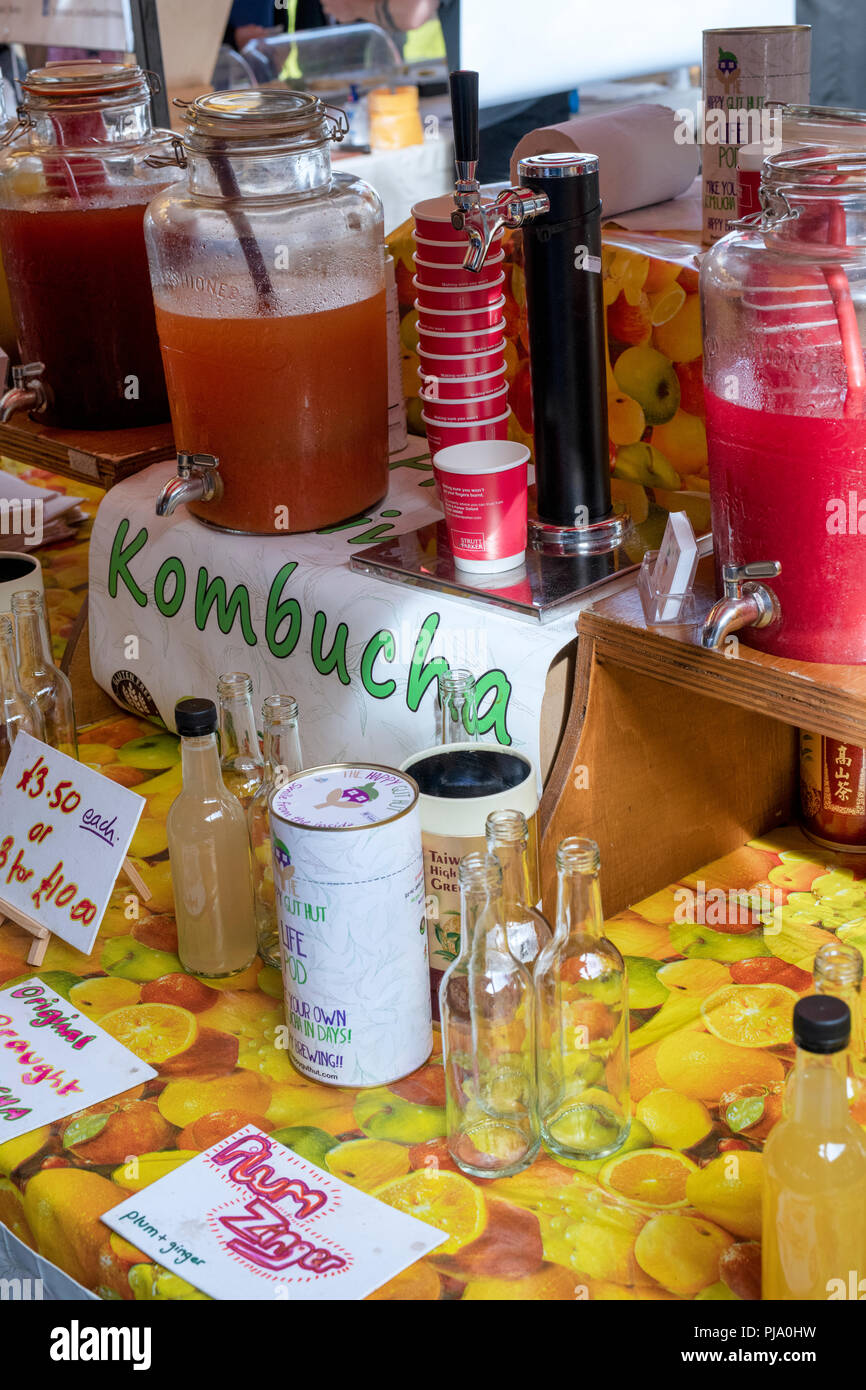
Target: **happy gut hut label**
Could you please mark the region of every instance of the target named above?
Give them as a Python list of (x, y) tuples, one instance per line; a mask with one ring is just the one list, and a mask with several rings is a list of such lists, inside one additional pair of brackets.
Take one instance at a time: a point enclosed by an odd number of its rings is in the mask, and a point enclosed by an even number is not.
[(417, 787), (412, 778), (386, 767), (337, 764), (308, 770), (273, 794), (270, 819), (289, 1049), (295, 1066), (306, 1075), (331, 1084), (365, 1087), (386, 1084), (424, 1064), (432, 1048), (422, 849)]

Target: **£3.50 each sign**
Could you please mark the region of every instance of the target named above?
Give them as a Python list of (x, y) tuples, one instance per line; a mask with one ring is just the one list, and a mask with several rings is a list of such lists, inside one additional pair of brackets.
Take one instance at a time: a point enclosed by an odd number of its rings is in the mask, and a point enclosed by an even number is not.
[(143, 798), (83, 766), (75, 760), (24, 733), (18, 733), (0, 783), (0, 915), (33, 920), (88, 955), (144, 805)]

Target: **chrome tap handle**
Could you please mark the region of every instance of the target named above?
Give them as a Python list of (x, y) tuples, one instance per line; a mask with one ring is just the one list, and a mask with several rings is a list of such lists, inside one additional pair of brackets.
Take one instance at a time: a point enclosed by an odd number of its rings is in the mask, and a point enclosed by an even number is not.
[(14, 365), (12, 369), (12, 376), (13, 386), (18, 389), (24, 389), (32, 382), (40, 379), (45, 371), (45, 364), (38, 361), (26, 364)]
[(722, 578), (726, 597), (733, 599), (740, 597), (746, 585), (752, 582), (777, 577), (781, 572), (781, 564), (777, 562), (754, 562), (745, 565), (725, 564), (722, 570)]

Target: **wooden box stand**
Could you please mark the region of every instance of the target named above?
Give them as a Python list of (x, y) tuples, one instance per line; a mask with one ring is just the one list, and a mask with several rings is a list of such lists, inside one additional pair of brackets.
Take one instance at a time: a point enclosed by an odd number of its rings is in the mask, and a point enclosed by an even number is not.
[[(586, 835), (599, 842), (604, 912), (608, 917), (760, 835), (797, 819), (799, 808), (797, 729), (804, 728), (866, 746), (866, 668), (802, 663), (769, 656), (738, 642), (735, 654), (710, 651), (647, 627), (636, 588), (630, 588), (585, 610), (579, 617), (577, 662), (568, 723), (541, 802), (541, 871), (545, 909), (550, 914), (555, 900), (555, 850), (567, 835)], [(712, 559), (701, 562), (697, 588), (701, 620), (714, 602)]]

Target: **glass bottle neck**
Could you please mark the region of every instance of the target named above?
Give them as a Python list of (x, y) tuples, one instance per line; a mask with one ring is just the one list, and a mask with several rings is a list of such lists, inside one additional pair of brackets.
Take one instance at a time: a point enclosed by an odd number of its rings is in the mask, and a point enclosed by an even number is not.
[(41, 606), (17, 611), (16, 617), (18, 660), (20, 669), (27, 672), (46, 671), (54, 666), (46, 620)]
[(474, 962), (482, 969), (488, 952), (492, 949), (508, 953), (507, 939), (502, 918), (500, 889), (461, 889), (461, 939), (460, 962), (468, 967)]
[(851, 1017), (851, 1032), (849, 1046), (849, 1051), (852, 1057), (859, 1060), (864, 1056), (864, 1032), (863, 1003), (859, 984), (852, 980), (834, 979), (816, 975), (815, 984), (816, 993), (835, 997), (841, 999), (848, 1005)]
[(181, 745), (183, 793), (203, 799), (221, 799), (225, 794), (215, 733), (201, 736), (182, 738)]
[(528, 859), (525, 843), (519, 841), (512, 842), (495, 842), (492, 849), (502, 868), (502, 898), (505, 903), (526, 907), (531, 906), (531, 890)]
[(259, 761), (258, 741), (255, 729), (251, 701), (248, 695), (244, 697), (220, 699), (220, 751), (223, 761), (241, 756)]
[(282, 768), (291, 775), (302, 767), (298, 725), (297, 718), (295, 720), (265, 725), (263, 736), (263, 751), (266, 781), (272, 782)]
[(587, 872), (572, 868), (559, 868), (558, 875), (557, 912), (555, 936), (560, 942), (576, 936), (589, 940), (603, 937), (603, 921), (599, 877), (598, 872)]
[(798, 1048), (793, 1075), (793, 1092), (789, 1114), (794, 1121), (814, 1128), (829, 1129), (847, 1124), (849, 1117), (846, 1077), (847, 1054), (845, 1050), (830, 1054), (814, 1054)]
[(466, 691), (443, 693), (441, 711), (441, 745), (462, 744), (478, 741), (478, 727), (476, 697), (474, 688)]
[(285, 198), (316, 194), (328, 190), (331, 178), (330, 148), (328, 144), (301, 150), (277, 147), (266, 152), (258, 151), (254, 154), (226, 151), (225, 142), (214, 142), (212, 148), (186, 148), (190, 192), (197, 196), (216, 200)]
[(0, 624), (0, 692), (4, 692), (7, 696), (18, 690), (19, 684), (14, 632), (11, 621)]

